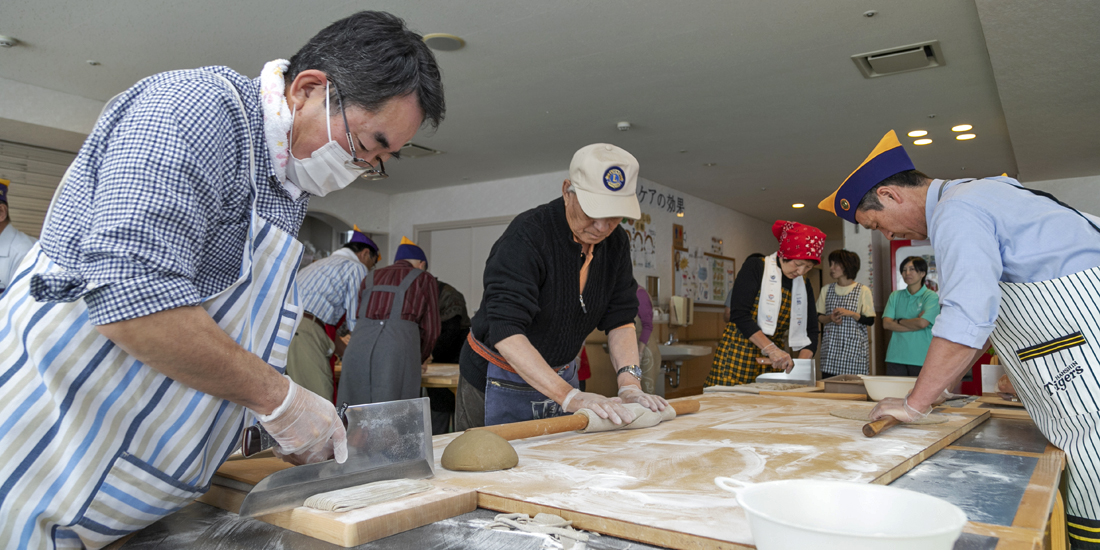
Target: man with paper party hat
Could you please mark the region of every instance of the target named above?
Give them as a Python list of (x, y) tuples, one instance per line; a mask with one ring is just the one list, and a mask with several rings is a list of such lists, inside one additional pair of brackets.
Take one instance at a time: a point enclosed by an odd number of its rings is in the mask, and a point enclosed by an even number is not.
[(298, 326), (288, 350), (287, 375), (303, 387), (328, 399), (334, 399), (334, 375), (331, 358), (343, 356), (345, 350), (343, 340), (335, 337), (337, 328), (346, 324), (348, 331), (354, 329), (360, 285), (379, 259), (378, 245), (355, 225), (349, 242), (328, 257), (312, 263), (301, 270), (298, 275), (299, 295), (303, 310), (303, 321)]
[(849, 221), (883, 233), (889, 239), (930, 240), (935, 252), (940, 281), (941, 312), (932, 329), (933, 340), (914, 389), (906, 399), (883, 399), (870, 414), (874, 419), (889, 415), (906, 422), (925, 416), (941, 393), (962, 377), (991, 342), (997, 349), (1016, 391), (1039, 428), (1050, 441), (1067, 452), (1069, 497), (1066, 502), (1072, 548), (1100, 548), (1100, 357), (1100, 218), (1079, 211), (1044, 192), (1028, 189), (1007, 176), (950, 180), (934, 179), (916, 170), (892, 130), (862, 163), (819, 207)]
[(425, 251), (404, 236), (397, 249), (393, 265), (378, 269), (363, 279), (360, 287), (358, 307), (355, 311), (356, 325), (342, 361), (342, 371), (337, 390), (337, 402), (351, 405), (417, 398), (420, 394), (421, 366), (429, 357), (439, 335), (438, 284), (435, 278), (427, 272), (427, 259)]

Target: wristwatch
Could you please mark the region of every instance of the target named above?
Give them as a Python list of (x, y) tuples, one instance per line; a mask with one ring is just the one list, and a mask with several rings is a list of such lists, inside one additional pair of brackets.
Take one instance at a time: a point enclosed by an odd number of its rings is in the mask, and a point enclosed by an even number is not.
[(625, 366), (617, 370), (616, 377), (621, 374), (626, 373), (630, 374), (639, 380), (641, 380), (642, 375), (642, 371), (639, 365), (631, 365)]

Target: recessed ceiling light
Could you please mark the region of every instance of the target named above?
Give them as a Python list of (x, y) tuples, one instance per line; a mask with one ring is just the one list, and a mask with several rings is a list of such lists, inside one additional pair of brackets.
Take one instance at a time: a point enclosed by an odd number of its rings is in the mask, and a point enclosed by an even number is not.
[(803, 203), (794, 203), (793, 205), (792, 203), (792, 208), (796, 208), (796, 209), (805, 207), (805, 204)]
[(908, 136), (911, 137), (920, 137), (924, 136), (928, 134), (928, 132), (924, 130), (916, 130), (908, 132)]
[(951, 128), (952, 131), (957, 132), (963, 132), (971, 130), (973, 128), (972, 125), (966, 124), (962, 124), (964, 125), (958, 125)]
[(461, 38), (454, 35), (443, 33), (432, 33), (423, 36), (423, 40), (432, 50), (447, 51), (453, 51), (461, 49), (465, 46), (465, 41)]
[(976, 135), (971, 133), (967, 133), (969, 134), (961, 134), (957, 136), (956, 137), (957, 140), (970, 140), (976, 138)]
[(932, 143), (931, 139), (924, 138), (926, 139), (918, 139), (914, 141), (914, 145), (926, 145)]
[(710, 162), (712, 163), (704, 163), (703, 165), (706, 167), (712, 167), (717, 165), (717, 163), (716, 163)]

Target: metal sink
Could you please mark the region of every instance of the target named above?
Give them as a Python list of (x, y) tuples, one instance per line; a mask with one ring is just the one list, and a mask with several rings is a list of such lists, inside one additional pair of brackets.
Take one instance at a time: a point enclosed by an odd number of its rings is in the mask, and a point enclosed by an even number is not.
[(661, 344), (658, 347), (663, 361), (681, 361), (707, 355), (712, 352), (712, 348), (707, 346), (682, 344), (675, 344), (671, 345)]

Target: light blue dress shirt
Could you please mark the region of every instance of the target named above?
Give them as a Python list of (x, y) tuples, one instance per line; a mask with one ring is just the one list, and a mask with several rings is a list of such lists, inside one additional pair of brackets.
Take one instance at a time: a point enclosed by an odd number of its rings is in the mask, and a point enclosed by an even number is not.
[(301, 302), (303, 309), (330, 325), (336, 325), (342, 316), (350, 312), (347, 316), (347, 323), (349, 330), (354, 329), (359, 293), (362, 282), (369, 272), (367, 267), (356, 257), (354, 252), (347, 248), (340, 248), (328, 257), (310, 264), (301, 270), (297, 280)]
[(21, 232), (10, 223), (0, 231), (0, 296), (11, 283), (17, 274), (17, 268), (24, 257), (37, 241)]
[[(1079, 214), (1044, 197), (1037, 196), (1022, 188), (1016, 180), (1005, 176), (975, 180), (934, 180), (930, 185), (926, 201), (926, 217), (939, 275), (941, 312), (933, 328), (932, 335), (974, 348), (982, 347), (993, 330), (1001, 297), (999, 282), (1021, 283), (1050, 280), (1100, 266), (1100, 234)], [(1100, 226), (1100, 218), (1085, 214), (1095, 225)]]

